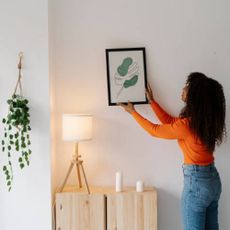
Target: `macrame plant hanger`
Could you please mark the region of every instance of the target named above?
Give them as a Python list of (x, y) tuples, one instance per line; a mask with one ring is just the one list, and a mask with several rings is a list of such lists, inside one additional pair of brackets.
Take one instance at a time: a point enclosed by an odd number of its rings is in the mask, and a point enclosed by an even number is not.
[(23, 52), (21, 52), (17, 55), (19, 56), (18, 71), (19, 70), (17, 82), (15, 88), (13, 95), (16, 95), (18, 88), (19, 90), (19, 94), (22, 98), (23, 97), (22, 86), (21, 80), (22, 76), (22, 64)]

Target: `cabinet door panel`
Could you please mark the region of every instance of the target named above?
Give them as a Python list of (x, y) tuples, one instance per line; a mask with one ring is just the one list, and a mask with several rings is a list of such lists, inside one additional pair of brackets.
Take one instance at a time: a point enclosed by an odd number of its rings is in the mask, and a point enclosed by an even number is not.
[(62, 193), (56, 195), (56, 215), (57, 223), (56, 221), (57, 230), (105, 230), (105, 199), (104, 195), (100, 194), (94, 194), (90, 195), (86, 194)]
[(127, 193), (107, 194), (107, 222), (108, 230), (157, 230), (157, 198), (155, 192), (148, 192), (138, 193), (132, 192), (134, 193)]

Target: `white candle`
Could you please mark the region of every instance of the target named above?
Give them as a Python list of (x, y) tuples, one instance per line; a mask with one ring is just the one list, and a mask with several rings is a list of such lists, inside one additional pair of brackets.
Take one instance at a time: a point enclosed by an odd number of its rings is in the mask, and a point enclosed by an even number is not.
[(123, 187), (123, 176), (121, 171), (117, 171), (119, 172), (116, 172), (116, 187), (115, 188), (116, 192), (121, 192)]
[(136, 191), (139, 192), (143, 192), (144, 190), (144, 185), (142, 181), (140, 180), (139, 179), (136, 183)]

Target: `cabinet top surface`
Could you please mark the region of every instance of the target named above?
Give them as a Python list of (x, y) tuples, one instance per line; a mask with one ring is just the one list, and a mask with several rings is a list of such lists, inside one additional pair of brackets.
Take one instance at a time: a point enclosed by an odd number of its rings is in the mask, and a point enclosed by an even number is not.
[[(136, 191), (135, 187), (125, 187), (122, 192), (116, 192), (114, 187), (90, 187), (90, 193), (93, 194), (113, 194), (117, 193), (117, 194), (121, 193), (121, 194), (133, 192), (134, 193), (150, 193), (155, 192), (156, 194), (156, 189), (153, 187), (146, 187), (143, 192), (136, 192)], [(65, 187), (61, 193), (76, 193), (87, 194), (87, 190), (85, 187), (81, 188), (74, 186), (67, 186), (69, 187)]]

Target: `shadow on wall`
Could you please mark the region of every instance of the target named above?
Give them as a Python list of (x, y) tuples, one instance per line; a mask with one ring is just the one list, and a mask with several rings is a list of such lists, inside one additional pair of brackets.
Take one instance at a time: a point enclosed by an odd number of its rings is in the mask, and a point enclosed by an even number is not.
[(173, 229), (178, 230), (182, 230), (182, 226), (181, 209), (180, 197), (175, 196), (174, 194), (170, 193), (169, 192), (159, 188), (157, 188), (158, 204), (158, 229), (161, 230)]

